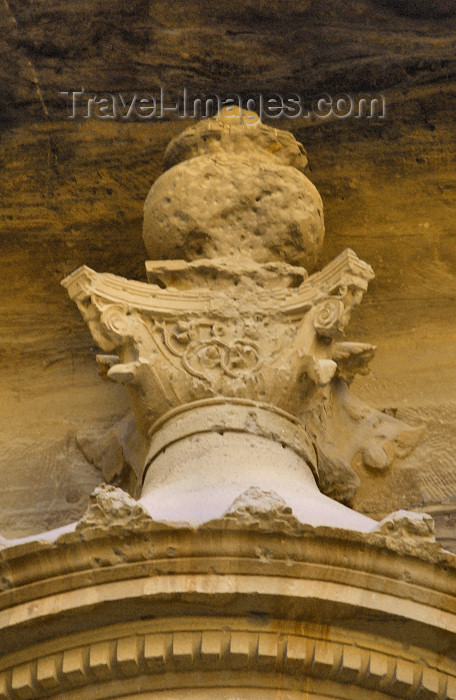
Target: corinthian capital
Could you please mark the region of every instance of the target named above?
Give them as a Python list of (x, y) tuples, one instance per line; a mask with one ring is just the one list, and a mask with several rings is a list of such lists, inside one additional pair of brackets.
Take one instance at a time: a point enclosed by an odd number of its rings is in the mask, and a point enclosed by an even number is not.
[[(300, 470), (292, 466), (296, 458), (306, 468), (326, 495), (348, 503), (358, 487), (360, 469), (388, 469), (399, 451), (397, 437), (411, 431), (405, 425), (362, 404), (350, 395), (348, 386), (357, 373), (366, 373), (375, 350), (374, 345), (340, 342), (352, 312), (361, 301), (374, 274), (371, 267), (347, 249), (323, 269), (313, 272), (323, 238), (322, 204), (319, 195), (296, 164), (305, 162), (303, 148), (290, 136), (259, 124), (230, 123), (223, 117), (190, 128), (169, 145), (166, 157), (167, 170), (152, 186), (145, 206), (144, 241), (156, 259), (146, 262), (148, 283), (138, 282), (81, 267), (62, 282), (78, 306), (96, 342), (108, 355), (99, 357), (106, 378), (127, 386), (136, 423), (148, 449), (142, 475), (146, 491), (167, 501), (178, 483), (199, 492), (191, 474), (196, 469), (205, 485), (218, 483), (210, 466), (224, 474), (226, 492), (220, 503), (237, 497), (235, 485), (277, 488), (269, 466), (250, 468), (258, 456), (274, 452), (277, 463), (273, 472), (293, 482)], [(236, 462), (244, 465), (241, 478)], [(277, 454), (278, 445), (287, 450)]]

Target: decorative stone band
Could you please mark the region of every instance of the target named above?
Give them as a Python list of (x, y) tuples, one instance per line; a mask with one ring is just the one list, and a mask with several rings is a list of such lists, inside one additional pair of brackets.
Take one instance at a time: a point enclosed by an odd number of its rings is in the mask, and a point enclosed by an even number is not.
[(260, 436), (289, 447), (303, 459), (311, 469), (318, 483), (318, 475), (316, 454), (313, 443), (299, 420), (292, 415), (274, 406), (245, 399), (220, 397), (192, 402), (184, 405), (167, 413), (154, 424), (149, 432), (150, 447), (143, 476), (143, 481), (150, 466), (157, 455), (173, 443), (198, 434), (234, 432)]
[(190, 262), (183, 260), (150, 260), (145, 262), (147, 276), (149, 284), (158, 284), (162, 287), (177, 287), (181, 289), (189, 289), (208, 288), (214, 290), (218, 290), (236, 285), (244, 278), (267, 288), (298, 288), (309, 276), (304, 268), (281, 262), (272, 262), (264, 264), (259, 264), (247, 259), (236, 257), (236, 259), (226, 258), (217, 258), (197, 260)]
[[(122, 304), (126, 307), (139, 311), (173, 316), (177, 313), (209, 313), (213, 307), (214, 292), (207, 286), (190, 289), (163, 289), (156, 285), (127, 279), (110, 273), (98, 273), (84, 265), (77, 269), (60, 283), (68, 290), (69, 295), (78, 305), (86, 321), (93, 320), (90, 314), (90, 297), (98, 297), (106, 303)], [(334, 296), (345, 301), (351, 307), (351, 299), (346, 298), (354, 293), (361, 294), (366, 291), (369, 282), (374, 276), (371, 266), (359, 259), (351, 249), (347, 249), (321, 271), (311, 275), (297, 288), (287, 288), (285, 284), (281, 295), (277, 290), (257, 290), (257, 299), (259, 307), (273, 311), (279, 310), (288, 315), (300, 317), (315, 304)], [(195, 266), (190, 263), (179, 266), (173, 261), (168, 264), (172, 272), (179, 273), (185, 278), (186, 273), (192, 274)], [(231, 262), (232, 268), (223, 272), (230, 272), (234, 283), (239, 275), (239, 262), (236, 258)], [(271, 273), (271, 264), (259, 265), (253, 266), (258, 275)], [(283, 280), (283, 273), (279, 269), (278, 279)], [(358, 304), (360, 300), (354, 300), (354, 305)], [(301, 268), (296, 269), (303, 276)], [(161, 263), (161, 267), (166, 267), (166, 263)]]
[(418, 649), (404, 653), (395, 643), (386, 646), (355, 633), (351, 639), (337, 631), (329, 631), (317, 626), (277, 622), (272, 630), (265, 631), (264, 626), (233, 618), (219, 619), (211, 617), (136, 623), (135, 629), (119, 625), (101, 634), (57, 640), (46, 649), (34, 650), (27, 660), (0, 673), (0, 700), (55, 698), (71, 698), (75, 700), (94, 700), (100, 698), (234, 698), (277, 698), (276, 692), (287, 691), (286, 698), (320, 698), (365, 698), (374, 700), (390, 697), (426, 700), (456, 700), (456, 668), (443, 672)]
[(0, 555), (0, 699), (64, 698), (73, 700), (111, 698), (209, 698), (217, 687), (217, 698), (276, 698), (280, 689), (286, 698), (333, 698), (378, 700), (387, 697), (435, 700), (456, 700), (456, 559), (429, 540), (426, 523), (418, 518), (405, 527), (406, 515), (388, 519), (370, 534), (304, 526), (279, 504), (264, 511), (253, 503), (232, 509), (228, 516), (196, 530), (155, 523), (140, 505), (111, 487), (94, 495), (90, 510), (74, 531), (53, 542), (30, 542), (3, 550)]

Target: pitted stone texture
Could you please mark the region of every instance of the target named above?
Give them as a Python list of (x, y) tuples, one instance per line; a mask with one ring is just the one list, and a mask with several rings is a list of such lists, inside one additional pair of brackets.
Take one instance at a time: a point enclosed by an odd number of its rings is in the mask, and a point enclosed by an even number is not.
[(278, 130), (258, 124), (225, 123), (215, 118), (212, 128), (191, 127), (169, 145), (164, 167), (176, 163), (154, 183), (146, 200), (143, 235), (148, 253), (154, 259), (181, 258), (187, 260), (240, 255), (261, 263), (279, 261), (300, 265), (309, 270), (314, 269), (323, 243), (324, 231), (322, 202), (317, 190), (302, 172), (306, 160), (299, 143), (289, 134), (279, 136)]
[(125, 531), (139, 528), (149, 525), (151, 519), (143, 506), (121, 489), (108, 485), (101, 485), (95, 489), (91, 495), (87, 511), (76, 527), (76, 532), (81, 533), (94, 528), (103, 529), (119, 527)]
[(167, 147), (164, 156), (163, 170), (166, 170), (185, 160), (208, 154), (219, 156), (224, 153), (240, 153), (256, 149), (256, 160), (265, 159), (269, 161), (273, 160), (280, 164), (292, 166), (303, 173), (308, 163), (305, 148), (290, 132), (274, 128), (261, 123), (257, 114), (248, 110), (242, 110), (242, 115), (237, 107), (222, 110), (216, 119), (204, 120), (196, 123), (173, 138)]
[(307, 527), (294, 516), (292, 509), (280, 495), (274, 491), (266, 491), (256, 487), (251, 487), (236, 498), (226, 511), (224, 518), (238, 523), (242, 527), (247, 528), (252, 527), (264, 530), (287, 532), (301, 532)]
[(228, 509), (227, 515), (238, 512), (253, 515), (265, 515), (271, 512), (286, 515), (292, 515), (292, 509), (286, 503), (283, 498), (273, 491), (264, 491), (255, 487), (251, 487), (237, 498)]
[(404, 538), (422, 538), (430, 542), (435, 542), (435, 527), (433, 518), (429, 515), (425, 513), (418, 513), (404, 510), (400, 510), (385, 517), (378, 525), (376, 530), (391, 537)]

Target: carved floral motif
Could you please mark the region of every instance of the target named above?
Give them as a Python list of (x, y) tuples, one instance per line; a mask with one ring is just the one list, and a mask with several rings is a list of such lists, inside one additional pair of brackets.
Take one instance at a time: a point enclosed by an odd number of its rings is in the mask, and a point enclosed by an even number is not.
[[(161, 330), (164, 344), (171, 354), (181, 359), (183, 368), (190, 374), (204, 380), (210, 370), (217, 370), (229, 377), (234, 378), (256, 372), (261, 365), (260, 348), (254, 341), (244, 337), (228, 338), (225, 326), (221, 323), (214, 323), (206, 327), (182, 320), (178, 320), (174, 327), (170, 328), (164, 323), (158, 323), (156, 327)], [(203, 340), (204, 335), (211, 336)]]

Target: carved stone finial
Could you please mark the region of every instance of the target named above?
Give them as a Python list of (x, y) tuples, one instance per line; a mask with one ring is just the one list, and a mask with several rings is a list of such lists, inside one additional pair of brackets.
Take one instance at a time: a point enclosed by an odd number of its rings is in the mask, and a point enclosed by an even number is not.
[(352, 311), (360, 302), (374, 271), (348, 249), (323, 269), (308, 276), (306, 268), (313, 269), (324, 237), (321, 198), (302, 172), (306, 163), (304, 151), (291, 134), (264, 126), (258, 120), (225, 114), (196, 124), (172, 141), (165, 154), (165, 172), (153, 185), (145, 206), (144, 237), (150, 253), (157, 259), (146, 262), (149, 283), (134, 282), (82, 267), (63, 281), (100, 346), (109, 355), (99, 358), (105, 377), (127, 386), (145, 460), (137, 475), (143, 504), (155, 519), (198, 524), (222, 516), (232, 502), (251, 487), (279, 494), (299, 520), (369, 531), (376, 523), (329, 499), (349, 503), (359, 485), (359, 469), (386, 469), (419, 437), (408, 426), (369, 407), (350, 395), (348, 387), (356, 373), (365, 374), (375, 346), (340, 341)]
[(303, 172), (307, 162), (304, 149), (291, 133), (263, 125), (254, 113), (225, 112), (215, 118), (198, 122), (173, 139), (165, 153), (165, 172), (152, 186), (145, 204), (143, 236), (148, 253), (154, 259), (182, 258), (188, 261), (205, 258), (236, 257), (262, 263), (282, 260), (290, 264), (303, 266), (310, 271), (314, 269), (323, 243), (324, 230), (322, 201), (316, 189)]

